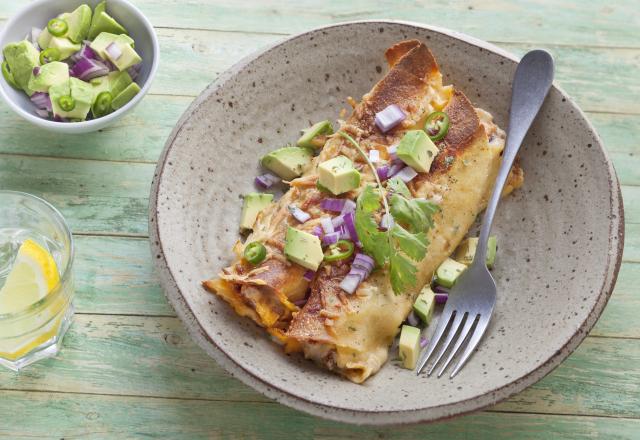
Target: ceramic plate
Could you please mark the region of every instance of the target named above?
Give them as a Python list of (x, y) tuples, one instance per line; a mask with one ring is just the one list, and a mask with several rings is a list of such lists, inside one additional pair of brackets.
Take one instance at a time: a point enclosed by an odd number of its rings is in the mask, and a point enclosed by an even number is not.
[(351, 423), (387, 424), (437, 420), (489, 406), (521, 390), (545, 376), (579, 345), (600, 315), (613, 289), (622, 253), (624, 220), (621, 196), (615, 172), (596, 133), (577, 106), (558, 87), (553, 87), (523, 146), (520, 160), (525, 172), (525, 185), (500, 204), (493, 231), (499, 238), (499, 250), (494, 274), (499, 291), (495, 312), (483, 342), (466, 367), (453, 380), (419, 377), (391, 362), (362, 385), (354, 384), (297, 356), (287, 356), (250, 321), (236, 316), (228, 305), (202, 289), (200, 284), (233, 260), (230, 250), (237, 238), (242, 194), (253, 191), (253, 177), (259, 173), (258, 159), (267, 152), (297, 139), (299, 130), (318, 120), (337, 118), (347, 96), (360, 97), (385, 73), (384, 50), (402, 39), (416, 38), (425, 42), (436, 56), (447, 83), (456, 84), (474, 104), (491, 112), (500, 126), (506, 128), (511, 82), (517, 58), (489, 44), (455, 32), (405, 22), (367, 21), (333, 25), (291, 37), (239, 62), (206, 89), (185, 113), (169, 138), (157, 168), (151, 193), (150, 231), (153, 254), (166, 295), (195, 340), (224, 368), (247, 384), (282, 403), (313, 414)]

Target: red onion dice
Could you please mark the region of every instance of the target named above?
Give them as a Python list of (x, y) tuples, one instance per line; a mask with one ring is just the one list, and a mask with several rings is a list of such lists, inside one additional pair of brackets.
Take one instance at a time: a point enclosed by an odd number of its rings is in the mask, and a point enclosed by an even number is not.
[(383, 110), (375, 114), (375, 123), (380, 130), (384, 133), (388, 132), (390, 130), (402, 122), (406, 117), (406, 115), (400, 107), (395, 104), (391, 104)]
[(332, 245), (337, 243), (340, 237), (340, 233), (338, 232), (332, 232), (334, 233), (325, 234), (322, 239), (322, 243), (326, 245)]
[(406, 166), (394, 176), (400, 178), (403, 182), (407, 183), (414, 179), (418, 174), (413, 168)]
[(341, 212), (344, 206), (346, 199), (326, 198), (321, 201), (320, 206), (323, 209), (328, 211)]
[(118, 45), (115, 42), (108, 45), (105, 50), (106, 52), (113, 61), (117, 61), (122, 55), (122, 51)]
[(304, 223), (310, 219), (311, 215), (297, 207), (291, 204), (288, 208), (293, 217), (300, 223)]
[(448, 299), (448, 294), (446, 293), (437, 293), (433, 296), (435, 296), (435, 300), (436, 304), (445, 304)]

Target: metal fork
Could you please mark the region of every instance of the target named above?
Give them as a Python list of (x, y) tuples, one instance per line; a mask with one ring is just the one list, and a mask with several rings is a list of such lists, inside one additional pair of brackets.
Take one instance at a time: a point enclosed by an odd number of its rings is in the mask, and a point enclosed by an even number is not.
[(460, 276), (452, 289), (430, 344), (422, 355), (416, 373), (420, 374), (439, 344), (443, 340), (437, 357), (426, 375), (430, 376), (453, 343), (445, 362), (437, 374), (439, 378), (463, 346), (468, 341), (463, 352), (450, 376), (452, 378), (461, 370), (480, 341), (488, 326), (496, 301), (497, 290), (495, 282), (486, 265), (487, 243), (498, 202), (517, 153), (551, 86), (554, 73), (553, 59), (548, 52), (541, 50), (529, 51), (521, 60), (514, 75), (507, 139), (502, 160), (491, 197), (485, 212), (475, 256), (471, 265)]

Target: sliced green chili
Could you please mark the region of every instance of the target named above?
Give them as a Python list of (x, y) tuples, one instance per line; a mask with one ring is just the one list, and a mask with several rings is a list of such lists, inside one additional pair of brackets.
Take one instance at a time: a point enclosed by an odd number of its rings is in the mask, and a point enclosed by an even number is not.
[(94, 103), (92, 107), (92, 112), (95, 118), (104, 116), (111, 112), (112, 108), (112, 103), (113, 97), (110, 91), (104, 91), (97, 95)]
[(72, 111), (75, 107), (76, 103), (74, 98), (70, 96), (60, 96), (62, 97), (58, 98), (58, 103), (61, 109), (66, 112)]
[(258, 242), (253, 242), (248, 244), (245, 248), (244, 253), (244, 257), (250, 264), (255, 265), (259, 264), (266, 258), (267, 252), (266, 247), (262, 243)]
[(16, 89), (20, 89), (20, 87), (16, 82), (10, 70), (10, 68), (8, 63), (6, 60), (2, 62), (2, 73), (4, 78), (10, 86)]
[(67, 32), (68, 28), (67, 22), (64, 19), (54, 18), (49, 21), (47, 25), (47, 31), (54, 36), (58, 37), (63, 36)]
[(45, 64), (54, 61), (59, 61), (61, 56), (59, 49), (55, 48), (49, 48), (47, 49), (46, 49), (40, 53), (40, 62), (41, 64)]
[(339, 240), (336, 244), (332, 245), (328, 248), (328, 253), (325, 253), (324, 260), (329, 262), (342, 260), (348, 258), (353, 254), (355, 247), (352, 241), (344, 240)]
[(430, 114), (427, 118), (425, 124), (425, 131), (429, 137), (433, 141), (438, 141), (444, 138), (448, 132), (450, 119), (446, 113), (437, 111)]

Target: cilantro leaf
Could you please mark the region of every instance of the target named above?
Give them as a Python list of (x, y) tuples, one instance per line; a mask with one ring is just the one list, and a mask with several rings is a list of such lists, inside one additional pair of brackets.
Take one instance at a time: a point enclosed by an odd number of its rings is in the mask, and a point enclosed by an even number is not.
[(439, 211), (439, 207), (425, 199), (408, 199), (398, 194), (394, 194), (391, 198), (390, 203), (390, 211), (396, 221), (407, 226), (408, 230), (413, 233), (425, 232), (434, 225), (432, 215)]
[(393, 193), (399, 194), (407, 198), (411, 198), (411, 194), (407, 186), (401, 179), (397, 177), (393, 177), (387, 181), (386, 186), (387, 190)]
[(422, 232), (415, 234), (410, 233), (400, 225), (395, 224), (391, 231), (391, 234), (398, 246), (396, 246), (409, 257), (416, 261), (422, 260), (426, 255), (428, 244), (426, 233)]
[(375, 190), (373, 186), (367, 185), (358, 197), (355, 218), (355, 227), (365, 252), (373, 258), (378, 266), (384, 266), (389, 258), (390, 246), (389, 239), (386, 232), (383, 232), (378, 229), (378, 225), (375, 221), (373, 215), (380, 207), (380, 198), (379, 191)]
[(397, 295), (401, 293), (407, 289), (416, 285), (417, 279), (416, 275), (417, 270), (414, 264), (407, 258), (397, 252), (393, 252), (390, 257), (390, 279), (393, 291)]

